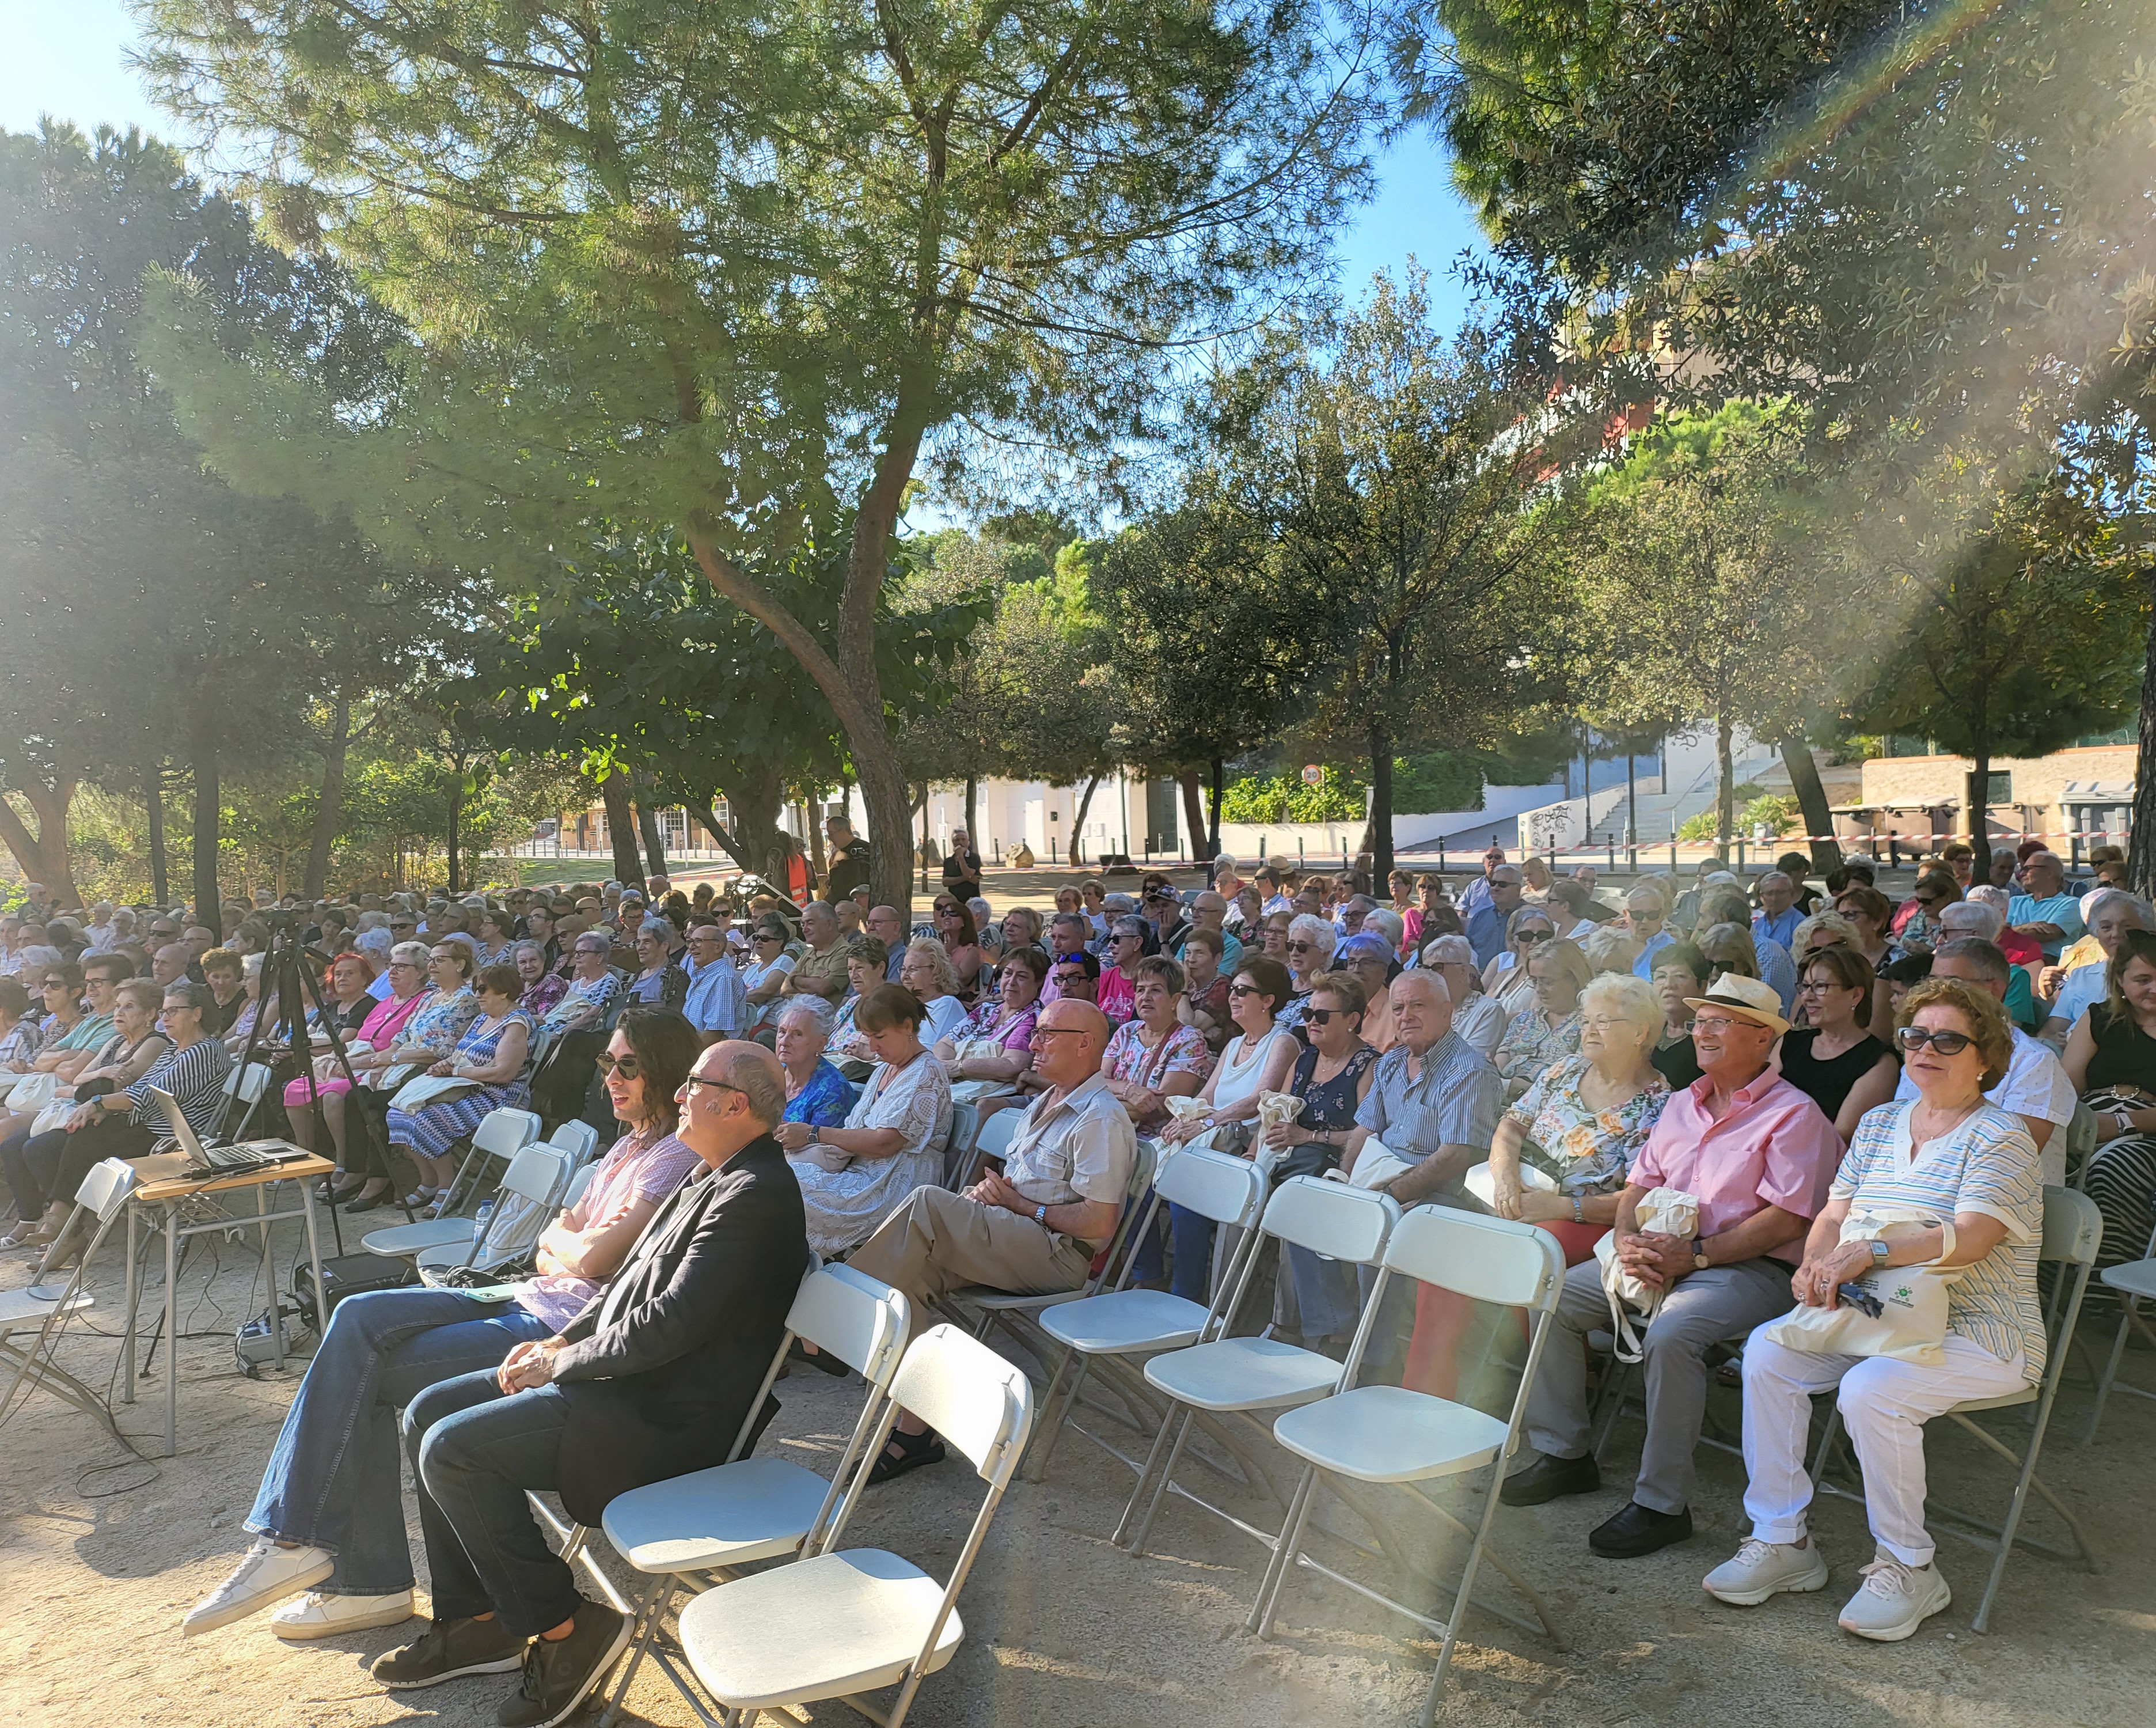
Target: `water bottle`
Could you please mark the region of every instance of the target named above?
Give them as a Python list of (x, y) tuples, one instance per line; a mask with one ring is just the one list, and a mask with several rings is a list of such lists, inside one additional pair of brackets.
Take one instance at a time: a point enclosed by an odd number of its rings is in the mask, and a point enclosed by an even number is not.
[(480, 1204), (475, 1216), (475, 1240), (485, 1237), (495, 1204), (491, 1199)]

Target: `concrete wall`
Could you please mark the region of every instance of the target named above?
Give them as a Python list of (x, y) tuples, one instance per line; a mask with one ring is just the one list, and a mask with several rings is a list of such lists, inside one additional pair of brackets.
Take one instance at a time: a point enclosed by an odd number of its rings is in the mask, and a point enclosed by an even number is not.
[[(2063, 850), (2071, 825), (2067, 809), (2128, 795), (2134, 778), (2137, 753), (2132, 745), (2105, 745), (2063, 750), (2039, 759), (1994, 759), (1991, 771), (2010, 776), (2010, 798), (1990, 807), (1993, 833), (2029, 833), (2056, 839)], [(1948, 828), (1961, 826), (1958, 812), (1970, 761), (1954, 756), (1871, 758), (1862, 763), (1861, 804), (1873, 809), (1903, 806), (1910, 814), (1892, 819), (1892, 828), (1902, 833), (1921, 832), (1930, 825), (1915, 813), (1915, 806), (1951, 804), (1955, 812), (1945, 818)], [(1872, 824), (1884, 833), (1889, 824), (1882, 816)], [(2070, 800), (2066, 789), (2071, 783), (2078, 788)]]

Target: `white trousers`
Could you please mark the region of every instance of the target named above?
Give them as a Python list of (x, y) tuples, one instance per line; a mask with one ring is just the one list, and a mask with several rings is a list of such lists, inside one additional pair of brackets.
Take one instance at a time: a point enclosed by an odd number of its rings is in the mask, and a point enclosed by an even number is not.
[(1804, 1458), (1812, 1395), (1839, 1386), (1837, 1407), (1862, 1468), (1869, 1525), (1878, 1544), (1908, 1566), (1929, 1565), (1935, 1549), (1923, 1521), (1926, 1485), (1923, 1426), (1928, 1420), (1967, 1400), (2006, 1396), (2028, 1383), (2023, 1357), (2005, 1362), (1967, 1339), (1950, 1333), (1944, 1340), (1945, 1361), (1926, 1366), (1895, 1359), (1798, 1351), (1753, 1332), (1744, 1345), (1743, 1450), (1748, 1479), (1743, 1502), (1758, 1540), (1789, 1545), (1804, 1538), (1813, 1489)]

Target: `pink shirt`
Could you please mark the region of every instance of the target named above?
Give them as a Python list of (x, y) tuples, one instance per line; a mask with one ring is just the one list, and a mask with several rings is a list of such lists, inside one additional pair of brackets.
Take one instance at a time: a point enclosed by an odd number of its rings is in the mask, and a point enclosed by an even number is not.
[[(1713, 1088), (1707, 1077), (1671, 1093), (1656, 1124), (1628, 1173), (1627, 1184), (1643, 1189), (1663, 1186), (1695, 1194), (1700, 1201), (1700, 1235), (1715, 1237), (1770, 1204), (1809, 1221), (1822, 1208), (1844, 1150), (1833, 1127), (1810, 1098), (1770, 1069), (1732, 1095), (1729, 1111), (1717, 1122), (1706, 1106)], [(1804, 1229), (1767, 1252), (1793, 1264), (1802, 1261)]]

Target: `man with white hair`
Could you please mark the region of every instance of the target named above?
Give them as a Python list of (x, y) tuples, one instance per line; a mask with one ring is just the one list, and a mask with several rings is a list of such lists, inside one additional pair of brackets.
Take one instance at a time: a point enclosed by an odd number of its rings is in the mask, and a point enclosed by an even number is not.
[(2082, 917), (2098, 956), (2066, 972), (2041, 1026), (2041, 1040), (2056, 1052), (2062, 1052), (2075, 1022), (2096, 1002), (2105, 999), (2107, 989), (2108, 959), (2126, 930), (2156, 928), (2156, 914), (2147, 902), (2123, 889), (2106, 887), (2093, 891), (2082, 903)]
[(2007, 922), (2022, 933), (2037, 939), (2047, 960), (2056, 961), (2064, 944), (2082, 934), (2085, 926), (2081, 903), (2066, 891), (2064, 866), (2056, 855), (2046, 851), (2032, 853), (2021, 865), (2020, 873), (2022, 892), (2010, 897)]
[(1796, 904), (1796, 885), (1788, 875), (1778, 868), (1763, 872), (1754, 881), (1759, 908), (1751, 919), (1751, 928), (1755, 945), (1764, 940), (1774, 940), (1787, 952), (1793, 949), (1794, 933), (1804, 915)]
[(1470, 1166), (1487, 1158), (1503, 1102), (1503, 1084), (1492, 1063), (1461, 1038), (1455, 1024), (1454, 1000), (1443, 973), (1435, 965), (1401, 972), (1388, 990), (1397, 1041), (1379, 1059), (1343, 1149), (1342, 1168), (1351, 1171), (1364, 1145), (1373, 1137), (1413, 1166), (1384, 1187), (1404, 1207), (1431, 1199), (1459, 1201), (1466, 1196), (1460, 1180)]
[[(1995, 907), (1977, 899), (1948, 903), (1938, 914), (1940, 946), (1958, 939), (1973, 939), (2000, 946), (2004, 921)], [(2010, 1020), (2018, 1029), (2034, 1029), (2041, 1021), (2027, 967), (2010, 962), (2003, 1000)]]
[(1214, 932), (1222, 937), (1223, 957), (1219, 971), (1231, 979), (1240, 964), (1244, 944), (1224, 928), (1229, 902), (1215, 890), (1201, 890), (1195, 895), (1189, 909), (1189, 923), (1178, 933), (1172, 951), (1179, 960), (1190, 928), (1205, 928)]
[(1421, 951), (1422, 969), (1432, 971), (1445, 981), (1451, 1002), (1451, 1029), (1467, 1046), (1491, 1062), (1507, 1025), (1507, 1016), (1496, 999), (1481, 991), (1472, 947), (1464, 934), (1449, 933), (1434, 938)]
[(115, 944), (118, 936), (114, 923), (115, 907), (110, 901), (100, 900), (91, 904), (90, 922), (83, 930), (87, 944), (85, 953), (108, 952)]
[(1211, 889), (1226, 903), (1232, 903), (1243, 885), (1239, 875), (1238, 861), (1231, 855), (1221, 853), (1214, 859), (1211, 867)]

